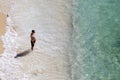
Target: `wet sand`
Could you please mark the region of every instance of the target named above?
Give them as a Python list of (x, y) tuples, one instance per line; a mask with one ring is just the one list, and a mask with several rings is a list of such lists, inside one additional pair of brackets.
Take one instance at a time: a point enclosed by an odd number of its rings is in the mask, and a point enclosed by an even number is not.
[(6, 30), (6, 15), (2, 13), (0, 13), (0, 53), (3, 53), (4, 47), (3, 49), (3, 44), (1, 38), (2, 34), (3, 36)]

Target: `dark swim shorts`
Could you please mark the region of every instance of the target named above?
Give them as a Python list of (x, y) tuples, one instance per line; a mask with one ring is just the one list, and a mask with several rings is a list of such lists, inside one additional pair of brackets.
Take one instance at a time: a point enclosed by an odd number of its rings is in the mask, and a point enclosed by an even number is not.
[(35, 42), (36, 41), (31, 41), (31, 46), (34, 46)]

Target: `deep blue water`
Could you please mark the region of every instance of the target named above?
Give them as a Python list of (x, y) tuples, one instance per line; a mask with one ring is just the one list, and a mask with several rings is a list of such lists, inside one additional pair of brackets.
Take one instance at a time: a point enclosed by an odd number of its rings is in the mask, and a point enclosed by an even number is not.
[(120, 80), (120, 0), (74, 0), (74, 8), (73, 23), (75, 31), (74, 33), (73, 52), (72, 57), (73, 55), (72, 76), (73, 80)]

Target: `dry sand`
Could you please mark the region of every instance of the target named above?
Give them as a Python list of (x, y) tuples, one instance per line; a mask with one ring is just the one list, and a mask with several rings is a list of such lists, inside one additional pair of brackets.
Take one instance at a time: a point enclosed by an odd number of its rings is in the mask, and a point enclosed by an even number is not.
[(1, 38), (2, 35), (4, 35), (6, 28), (6, 13), (7, 15), (10, 9), (11, 0), (0, 0), (0, 53), (3, 53), (4, 47), (3, 49), (3, 44)]
[[(0, 38), (3, 34), (4, 36), (4, 34), (6, 30), (6, 15), (2, 13), (0, 13)], [(0, 53), (3, 53), (4, 47), (3, 49), (3, 44), (1, 38), (0, 39)]]

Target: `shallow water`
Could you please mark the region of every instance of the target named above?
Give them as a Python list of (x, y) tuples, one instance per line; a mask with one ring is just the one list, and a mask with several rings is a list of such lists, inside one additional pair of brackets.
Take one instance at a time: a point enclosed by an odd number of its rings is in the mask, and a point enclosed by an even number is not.
[(74, 6), (75, 4), (74, 12), (75, 10), (74, 17), (74, 24), (75, 30), (74, 45), (73, 58), (74, 56), (73, 63), (73, 80), (119, 80), (120, 78), (120, 64), (119, 60), (120, 56), (119, 55), (120, 47), (119, 42), (120, 44), (120, 22), (119, 24), (120, 19), (119, 12), (120, 14), (119, 3), (120, 1), (118, 0), (73, 0), (75, 1)]
[[(73, 4), (71, 0), (33, 0), (15, 0), (9, 3), (11, 3), (10, 10), (4, 12), (9, 14), (12, 23), (8, 22), (7, 30), (6, 34), (2, 37), (4, 42), (5, 49), (4, 54), (1, 55), (0, 60), (0, 78), (3, 80), (119, 80), (120, 68), (119, 51), (120, 51), (119, 24), (120, 26), (119, 19), (119, 0), (106, 0), (102, 1), (98, 0), (74, 0)], [(30, 34), (32, 29), (36, 30), (35, 36), (37, 40), (35, 47), (33, 52), (30, 52)], [(19, 54), (15, 59), (14, 57), (18, 54)], [(5, 10), (0, 10), (3, 11)], [(72, 40), (73, 37), (73, 42)]]
[[(54, 0), (49, 1), (47, 0), (15, 0), (15, 1), (10, 4), (12, 4), (9, 13), (8, 11), (9, 17), (10, 20), (11, 18), (11, 23), (9, 19), (8, 24), (7, 31), (5, 35), (3, 38), (5, 50), (0, 62), (1, 68), (0, 74), (2, 80), (70, 80), (70, 76), (69, 71), (70, 73), (69, 56), (71, 46), (72, 34), (71, 18), (69, 15), (69, 2), (66, 1), (68, 0), (62, 0), (58, 1)], [(30, 34), (32, 29), (36, 30), (35, 36), (37, 41), (36, 42), (33, 52), (30, 52)], [(29, 53), (25, 55), (27, 56), (22, 56), (17, 58), (13, 58), (20, 53)]]

